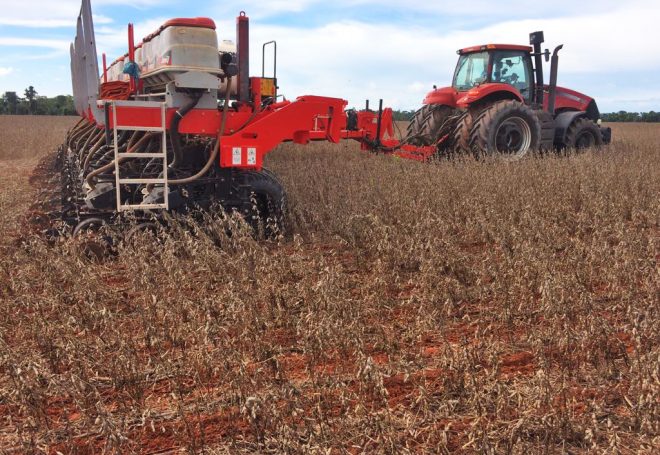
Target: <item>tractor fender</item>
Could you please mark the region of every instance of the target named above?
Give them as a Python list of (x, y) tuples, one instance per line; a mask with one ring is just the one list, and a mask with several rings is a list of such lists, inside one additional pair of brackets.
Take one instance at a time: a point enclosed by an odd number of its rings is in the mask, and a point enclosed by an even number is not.
[(456, 102), (457, 107), (462, 108), (466, 108), (475, 103), (487, 99), (492, 102), (507, 99), (513, 99), (524, 103), (524, 101), (518, 90), (508, 84), (500, 83), (488, 83), (486, 84), (480, 85), (460, 94)]
[(579, 118), (587, 117), (587, 113), (584, 111), (566, 111), (558, 114), (555, 118), (555, 138), (554, 140), (555, 144), (562, 144), (565, 142), (567, 130), (573, 122)]

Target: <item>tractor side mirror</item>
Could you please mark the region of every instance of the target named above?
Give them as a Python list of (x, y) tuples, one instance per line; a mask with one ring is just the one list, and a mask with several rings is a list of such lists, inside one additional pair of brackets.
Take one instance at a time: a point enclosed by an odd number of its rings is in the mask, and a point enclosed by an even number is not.
[(546, 49), (544, 53), (545, 60), (547, 63), (550, 59), (550, 53), (549, 49)]

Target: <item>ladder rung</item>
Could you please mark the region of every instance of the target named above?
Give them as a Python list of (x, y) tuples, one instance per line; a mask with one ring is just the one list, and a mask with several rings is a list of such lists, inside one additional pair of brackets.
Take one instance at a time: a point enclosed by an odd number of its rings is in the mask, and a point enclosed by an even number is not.
[(119, 184), (165, 184), (166, 180), (162, 178), (151, 178), (139, 179), (141, 178), (134, 179), (130, 178), (122, 179), (118, 179)]
[(137, 204), (133, 205), (129, 204), (123, 204), (119, 206), (119, 211), (133, 210), (156, 209), (168, 209), (165, 203), (161, 203), (159, 204)]
[(117, 153), (117, 157), (122, 158), (126, 157), (137, 158), (166, 158), (167, 155), (163, 153), (128, 153), (125, 152), (121, 153)]
[[(115, 141), (114, 145), (115, 175), (117, 198), (117, 211), (121, 212), (125, 211), (169, 209), (168, 197), (167, 160), (167, 155), (166, 150), (156, 153), (146, 152), (148, 153), (133, 153), (119, 152), (117, 141), (117, 130), (153, 132), (165, 134), (167, 130), (166, 123), (166, 104), (157, 102), (138, 102), (132, 101), (128, 104), (120, 102), (113, 101), (113, 126)], [(161, 126), (140, 126), (118, 125), (116, 106), (125, 105), (148, 107), (160, 107), (161, 119)], [(161, 203), (152, 203), (122, 204), (120, 200), (120, 184), (134, 185), (153, 184), (162, 184), (165, 192), (165, 200)], [(143, 159), (162, 159), (163, 171), (163, 177), (159, 178), (121, 178), (119, 164), (122, 158)]]
[(117, 130), (128, 130), (135, 131), (156, 132), (162, 132), (166, 131), (166, 128), (160, 127), (148, 127), (132, 126), (128, 126), (118, 125), (114, 128)]

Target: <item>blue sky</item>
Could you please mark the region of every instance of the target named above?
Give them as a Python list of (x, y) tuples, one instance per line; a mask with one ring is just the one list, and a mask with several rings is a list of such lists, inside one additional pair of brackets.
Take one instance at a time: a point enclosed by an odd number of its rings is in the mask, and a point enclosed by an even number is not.
[[(191, 1), (157, 0), (92, 0), (99, 56), (106, 51), (110, 61), (126, 51), (126, 23), (135, 22), (137, 39), (155, 30), (167, 18), (205, 16), (216, 20), (219, 39), (235, 39), (235, 16), (243, 9), (251, 19), (251, 74), (261, 73), (261, 43), (273, 39), (278, 41), (278, 76), (281, 93), (290, 98), (307, 94), (343, 97), (353, 105), (360, 105), (367, 99), (384, 98), (385, 104), (400, 109), (416, 109), (432, 84), (449, 85), (456, 60), (456, 48), (491, 42), (527, 44), (529, 31), (544, 30), (547, 48), (564, 43), (560, 61), (559, 84), (595, 96), (602, 112), (660, 110), (660, 0), (598, 1), (557, 0), (550, 2), (466, 0), (462, 2), (370, 0), (286, 0), (264, 1), (209, 0)], [(75, 33), (75, 22), (80, 6), (80, 0), (0, 0), (0, 92), (15, 91), (21, 93), (32, 84), (41, 95), (71, 94), (68, 47)]]

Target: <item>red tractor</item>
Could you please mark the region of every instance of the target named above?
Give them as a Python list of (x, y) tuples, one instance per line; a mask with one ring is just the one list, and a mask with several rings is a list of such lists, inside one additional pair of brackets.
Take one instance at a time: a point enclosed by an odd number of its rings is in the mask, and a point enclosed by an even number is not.
[(458, 51), (459, 57), (451, 87), (437, 88), (427, 94), (423, 107), (416, 112), (408, 128), (406, 143), (418, 146), (437, 145), (439, 153), (447, 153), (452, 150), (466, 151), (482, 154), (500, 153), (512, 158), (518, 158), (533, 150), (598, 147), (611, 141), (611, 129), (600, 127), (600, 114), (595, 100), (586, 95), (557, 85), (558, 52), (563, 46), (557, 46), (552, 54), (549, 85), (544, 84), (542, 59), (550, 60), (550, 50), (540, 51), (544, 39), (543, 32), (530, 33), (530, 46), (493, 44), (468, 47)]

